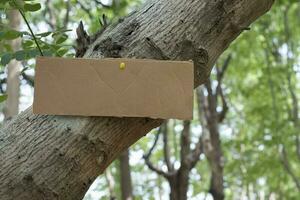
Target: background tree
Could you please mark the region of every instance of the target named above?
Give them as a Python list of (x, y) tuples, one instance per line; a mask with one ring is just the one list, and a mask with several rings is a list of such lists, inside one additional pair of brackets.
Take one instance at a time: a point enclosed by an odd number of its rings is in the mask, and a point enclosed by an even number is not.
[[(9, 63), (7, 69), (7, 76), (6, 80), (7, 84), (6, 89), (6, 93), (9, 98), (6, 100), (5, 105), (4, 111), (3, 111), (5, 119), (11, 118), (13, 116), (17, 115), (19, 111), (19, 106), (20, 80), (19, 75), (21, 66), (19, 61), (14, 60)], [(20, 29), (21, 17), (20, 13), (16, 10), (12, 10), (8, 12), (8, 14), (9, 26), (13, 29), (18, 30)], [(16, 39), (18, 40), (12, 40), (11, 43), (10, 47), (11, 47), (13, 51), (17, 51), (20, 49), (21, 43), (20, 39)]]

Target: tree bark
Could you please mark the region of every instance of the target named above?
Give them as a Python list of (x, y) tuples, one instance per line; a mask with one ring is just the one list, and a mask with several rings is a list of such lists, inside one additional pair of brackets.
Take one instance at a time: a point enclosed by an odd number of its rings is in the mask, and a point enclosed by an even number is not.
[[(74, 200), (81, 199), (95, 178), (123, 151), (153, 128), (161, 124), (162, 120), (142, 118), (83, 117), (75, 116), (65, 116), (33, 115), (30, 108), (2, 126), (0, 130), (0, 195), (2, 199), (30, 199), (34, 200), (47, 199), (57, 199)], [(106, 57), (114, 57), (153, 58), (158, 59), (162, 58), (162, 52), (173, 60), (186, 60), (193, 59), (196, 65), (195, 74), (195, 88), (206, 80), (215, 61), (219, 56), (238, 35), (256, 19), (269, 10), (274, 0), (219, 0), (215, 1), (207, 0), (153, 0), (147, 2), (140, 10), (132, 14), (117, 24), (108, 27), (105, 31), (89, 48), (84, 56), (97, 58)], [(149, 45), (149, 39), (154, 42), (160, 51)]]
[(129, 161), (129, 151), (127, 148), (126, 150), (122, 152), (119, 158), (120, 164), (121, 185), (121, 194), (122, 200), (133, 200), (132, 183), (131, 179), (131, 175)]
[[(19, 110), (19, 101), (20, 85), (19, 76), (21, 65), (20, 67), (20, 62), (16, 60), (12, 60), (8, 65), (7, 70), (7, 85), (6, 94), (8, 95), (3, 112), (5, 119), (8, 119), (18, 114)], [(8, 12), (8, 15), (9, 25), (12, 29), (16, 30), (20, 30), (21, 17), (18, 11), (16, 10), (12, 10)], [(21, 42), (19, 38), (11, 41), (11, 46), (14, 51), (20, 50)]]

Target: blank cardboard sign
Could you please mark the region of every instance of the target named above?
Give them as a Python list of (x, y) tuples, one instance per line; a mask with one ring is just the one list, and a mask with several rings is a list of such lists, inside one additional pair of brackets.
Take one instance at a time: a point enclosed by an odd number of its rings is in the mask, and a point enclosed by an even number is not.
[(181, 119), (191, 119), (193, 111), (193, 63), (186, 61), (165, 61), (138, 59), (113, 58), (101, 59), (65, 58), (38, 57), (36, 65), (35, 85), (33, 111), (36, 114), (64, 115), (99, 116), (134, 117), (144, 117), (168, 119), (170, 118)]

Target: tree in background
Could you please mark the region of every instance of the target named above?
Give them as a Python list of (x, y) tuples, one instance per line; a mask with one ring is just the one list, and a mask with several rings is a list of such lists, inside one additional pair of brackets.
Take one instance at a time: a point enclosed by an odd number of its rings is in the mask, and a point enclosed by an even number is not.
[(120, 176), (121, 194), (122, 200), (133, 200), (133, 195), (132, 184), (130, 168), (129, 161), (129, 151), (128, 149), (121, 153), (121, 154), (119, 158), (120, 166)]
[[(6, 119), (10, 118), (18, 114), (19, 110), (19, 106), (20, 86), (20, 80), (19, 76), (21, 67), (21, 65), (19, 61), (14, 60), (9, 63), (7, 68), (6, 89), (6, 94), (8, 97), (5, 103), (5, 106), (3, 112), (5, 120)], [(15, 30), (19, 30), (20, 28), (21, 21), (21, 17), (20, 13), (16, 10), (11, 10), (12, 11), (9, 11), (7, 17), (8, 15), (9, 27), (10, 27)], [(11, 47), (13, 51), (17, 51), (20, 49), (21, 45), (21, 40), (19, 39), (15, 39), (17, 40), (12, 40), (11, 43), (10, 47)]]
[[(225, 142), (224, 149), (228, 159), (225, 169), (225, 179), (228, 183), (229, 198), (235, 198), (242, 196), (252, 199), (258, 198), (297, 199), (298, 194), (297, 187), (297, 180), (299, 180), (299, 162), (297, 154), (299, 131), (294, 122), (300, 119), (297, 113), (299, 108), (297, 94), (299, 94), (299, 85), (297, 81), (299, 77), (299, 69), (298, 65), (299, 55), (299, 35), (299, 24), (298, 15), (300, 7), (298, 2), (284, 1), (277, 1), (273, 10), (269, 13), (239, 39), (239, 43), (232, 46), (230, 50), (233, 56), (231, 66), (224, 81), (229, 90), (228, 95), (230, 100), (229, 104), (232, 110), (229, 114), (229, 122), (232, 128), (232, 135)], [(241, 59), (240, 55), (247, 55), (247, 59)], [(256, 49), (249, 53), (248, 49)]]
[[(216, 66), (216, 80), (209, 79), (204, 86), (197, 88), (197, 107), (198, 119), (193, 121), (186, 121), (182, 122), (183, 126), (178, 143), (175, 135), (174, 137), (175, 141), (170, 146), (170, 133), (174, 133), (174, 128), (179, 124), (169, 123), (167, 122), (159, 129), (153, 145), (150, 149), (148, 153), (144, 155), (145, 162), (150, 169), (159, 175), (164, 177), (168, 181), (170, 188), (170, 199), (175, 200), (186, 200), (190, 182), (190, 172), (194, 169), (200, 158), (200, 155), (204, 153), (210, 165), (211, 174), (209, 190), (215, 200), (219, 200), (224, 199), (223, 169), (224, 165), (224, 160), (221, 148), (221, 142), (219, 130), (219, 124), (224, 121), (228, 108), (222, 88), (222, 81), (231, 58), (229, 55), (222, 66), (223, 67)], [(163, 142), (163, 160), (167, 170), (167, 172), (157, 167), (150, 161), (150, 157), (156, 145), (157, 145), (160, 133), (162, 134)], [(192, 143), (191, 126), (198, 126), (201, 131), (198, 135), (196, 142)], [(174, 165), (175, 162), (181, 163), (179, 167), (175, 168)], [(178, 157), (177, 144), (180, 144), (179, 155)], [(213, 82), (216, 87), (212, 86)], [(221, 107), (221, 111), (217, 110)], [(172, 131), (169, 130), (171, 127)]]

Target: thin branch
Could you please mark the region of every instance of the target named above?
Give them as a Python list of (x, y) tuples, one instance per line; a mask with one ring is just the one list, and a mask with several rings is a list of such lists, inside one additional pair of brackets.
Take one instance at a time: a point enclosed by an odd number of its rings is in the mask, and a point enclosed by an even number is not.
[(287, 5), (284, 11), (284, 21), (285, 39), (285, 43), (287, 44), (287, 48), (288, 48), (286, 53), (287, 63), (287, 73), (288, 89), (292, 99), (292, 115), (294, 124), (296, 129), (298, 129), (300, 128), (299, 119), (299, 110), (298, 99), (296, 94), (292, 85), (291, 76), (292, 78), (292, 73), (293, 69), (292, 68), (293, 66), (295, 61), (294, 60), (289, 53), (294, 51), (294, 44), (292, 40), (290, 39), (291, 37), (291, 33), (290, 29), (289, 24), (288, 14), (291, 7), (290, 5)]
[(150, 149), (149, 149), (148, 153), (143, 155), (144, 160), (145, 159), (149, 159), (150, 158), (153, 151), (156, 146), (160, 135), (162, 131), (161, 128), (162, 130), (162, 126), (160, 126), (154, 140), (154, 142)]
[(147, 159), (145, 159), (145, 162), (149, 169), (157, 173), (157, 174), (162, 176), (166, 178), (166, 179), (170, 179), (170, 176), (171, 178), (174, 174), (175, 173), (165, 172), (162, 170), (156, 167)]
[(33, 38), (35, 42), (35, 44), (36, 44), (41, 56), (43, 56), (42, 50), (41, 49), (35, 36), (35, 35), (32, 30), (30, 24), (29, 26), (29, 22), (28, 22), (26, 17), (22, 10), (19, 8), (18, 7), (15, 1), (12, 1), (17, 9), (18, 9), (27, 26), (30, 31), (31, 35)]
[(71, 7), (70, 0), (67, 0), (66, 3), (66, 12), (63, 25), (65, 29), (66, 27), (66, 30), (69, 22), (70, 11)]
[(76, 2), (78, 3), (82, 10), (86, 12), (89, 16), (90, 19), (93, 19), (93, 15), (91, 14), (90, 9), (89, 9), (78, 0)]
[(181, 147), (180, 152), (181, 165), (180, 168), (187, 167), (188, 167), (189, 163), (189, 160), (187, 156), (189, 155), (191, 150), (190, 147), (190, 121), (184, 121), (183, 124), (183, 129), (181, 133), (180, 146)]
[[(210, 77), (206, 82), (205, 84), (205, 88), (206, 88), (208, 94), (207, 97), (209, 103), (207, 104), (210, 105), (212, 105), (214, 107), (216, 100), (216, 96), (213, 92), (211, 81)], [(210, 109), (211, 106), (209, 106)], [(210, 111), (212, 111), (211, 109)]]
[(107, 8), (108, 9), (112, 7), (109, 5), (107, 5), (101, 2), (101, 0), (94, 0), (95, 3), (100, 5), (104, 8)]
[(296, 149), (297, 153), (296, 151), (298, 159), (300, 160), (300, 137), (298, 134), (296, 137)]
[(34, 77), (30, 75), (28, 75), (24, 72), (21, 72), (21, 74), (24, 80), (26, 80), (26, 81), (30, 86), (34, 87)]
[(54, 30), (56, 26), (56, 19), (55, 21), (54, 16), (51, 8), (50, 7), (50, 0), (46, 0), (45, 5), (46, 5), (45, 7), (44, 14), (45, 16), (47, 12), (49, 15), (49, 19), (50, 19), (49, 21), (46, 17), (45, 19), (46, 23), (50, 26), (52, 30)]
[(290, 164), (288, 160), (288, 157), (284, 146), (283, 145), (281, 152), (281, 161), (284, 167), (284, 168), (289, 175), (290, 175), (297, 187), (300, 193), (300, 179), (298, 179), (292, 170)]
[(214, 93), (212, 87), (212, 86), (211, 82), (210, 77), (205, 84), (205, 87), (208, 94), (206, 98), (205, 98), (207, 106), (206, 118), (207, 120), (214, 119), (218, 117), (218, 113), (216, 107), (217, 109), (217, 93)]
[[(178, 158), (180, 156), (178, 151), (177, 136), (176, 138), (177, 134), (173, 129), (172, 134), (172, 138), (173, 142), (174, 152), (175, 158)], [(176, 121), (174, 121), (174, 126), (176, 126)]]
[(223, 92), (222, 83), (224, 76), (225, 73), (228, 68), (230, 62), (232, 57), (231, 54), (229, 54), (220, 70), (217, 66), (217, 79), (218, 83), (216, 89), (216, 96), (221, 98), (222, 104), (222, 109), (218, 114), (218, 121), (221, 122), (225, 119), (227, 113), (229, 108), (227, 103)]
[(202, 133), (198, 135), (200, 136), (199, 137), (195, 147), (189, 155), (190, 165), (190, 169), (194, 168), (198, 161), (201, 154), (204, 153), (204, 150), (202, 138), (203, 132), (205, 128), (205, 123), (203, 119), (204, 112), (203, 103), (202, 104), (204, 96), (202, 96), (200, 89), (201, 88), (197, 89), (197, 94), (198, 112), (198, 116), (202, 129)]
[(292, 86), (291, 79), (291, 75), (289, 72), (287, 76), (288, 84), (288, 89), (292, 99), (292, 113), (293, 121), (295, 125), (296, 128), (299, 128), (300, 124), (299, 126), (299, 114), (298, 99), (296, 94)]
[(204, 153), (204, 150), (202, 141), (202, 137), (201, 136), (198, 138), (198, 142), (197, 142), (195, 147), (192, 151), (188, 156), (189, 162), (189, 168), (192, 169), (194, 168), (199, 160), (200, 155)]
[(269, 53), (267, 49), (265, 49), (265, 54), (267, 67), (268, 81), (272, 102), (273, 113), (275, 117), (276, 123), (277, 124), (278, 124), (278, 120), (279, 118), (278, 119), (279, 114), (278, 113), (277, 106), (276, 95), (274, 86), (272, 76), (271, 67), (271, 63), (269, 59)]
[(232, 56), (230, 53), (225, 60), (222, 67), (221, 68), (220, 70), (218, 67), (216, 68), (217, 72), (217, 77), (219, 85), (222, 81), (225, 73), (228, 68), (230, 62), (232, 58)]
[(170, 160), (170, 153), (171, 155), (169, 145), (168, 132), (167, 123), (165, 123), (162, 125), (163, 141), (163, 147), (164, 159), (167, 166), (169, 172), (170, 172), (174, 171), (174, 167)]
[(104, 174), (105, 176), (106, 181), (108, 186), (109, 192), (110, 200), (115, 200), (116, 198), (114, 191), (115, 186), (115, 182), (113, 177), (111, 173), (109, 168), (107, 169), (106, 169)]
[(150, 158), (154, 149), (157, 144), (159, 137), (162, 132), (162, 126), (161, 126), (158, 131), (158, 133), (157, 133), (153, 144), (149, 150), (149, 152), (143, 156), (144, 160), (145, 160), (145, 164), (147, 165), (149, 169), (155, 172), (160, 175), (166, 177), (164, 178), (169, 179), (172, 175), (173, 177), (173, 174), (168, 172), (164, 172), (164, 171), (154, 166), (150, 160)]
[(202, 140), (203, 131), (205, 128), (205, 123), (203, 119), (205, 114), (204, 98), (203, 90), (199, 87), (196, 92), (197, 96), (198, 112), (198, 116), (200, 123), (202, 127), (202, 134), (200, 134), (197, 142), (195, 147), (190, 153), (188, 156), (189, 160), (190, 164), (189, 162), (190, 169), (194, 168), (198, 161), (201, 154), (204, 153), (203, 141)]
[[(204, 93), (204, 87), (202, 86), (197, 88), (197, 92), (195, 93), (197, 93), (198, 103), (198, 108), (199, 120), (203, 119), (202, 118), (202, 116), (200, 116), (200, 113), (203, 113), (203, 117), (205, 117), (207, 119), (209, 116), (209, 112), (207, 103)], [(205, 124), (204, 126), (204, 122), (205, 121), (202, 121), (203, 123), (202, 125), (204, 129)]]
[(218, 90), (218, 95), (220, 96), (222, 103), (222, 109), (218, 114), (218, 121), (221, 122), (224, 120), (229, 109), (227, 102), (224, 95), (222, 87), (218, 85), (217, 92)]
[(101, 26), (102, 29), (107, 27), (109, 24), (107, 17), (105, 14), (102, 14), (102, 18), (99, 18), (99, 22)]
[(0, 92), (3, 94), (6, 92), (3, 86), (3, 84), (7, 82), (7, 79), (5, 78), (1, 79), (0, 80)]

